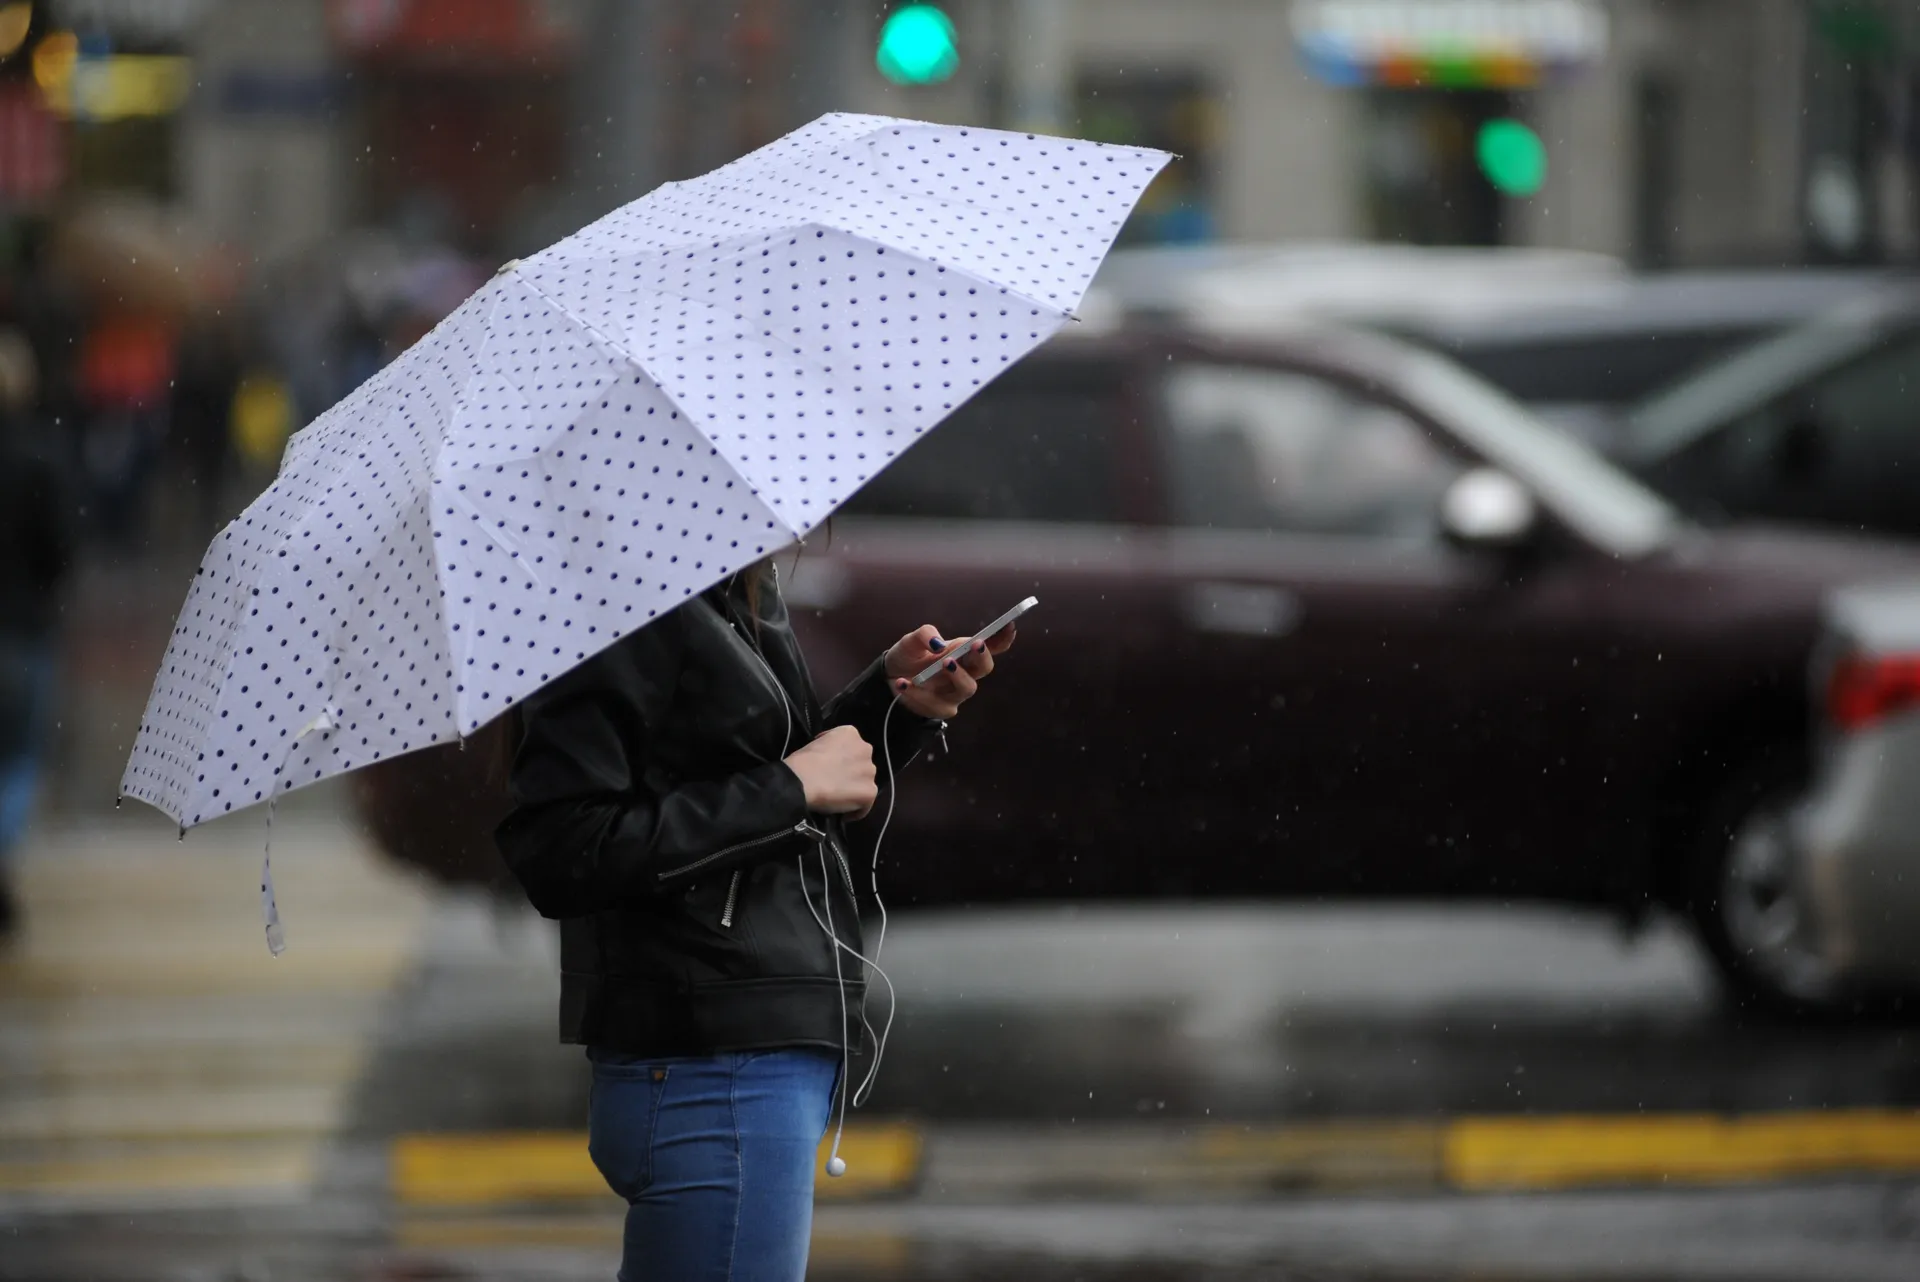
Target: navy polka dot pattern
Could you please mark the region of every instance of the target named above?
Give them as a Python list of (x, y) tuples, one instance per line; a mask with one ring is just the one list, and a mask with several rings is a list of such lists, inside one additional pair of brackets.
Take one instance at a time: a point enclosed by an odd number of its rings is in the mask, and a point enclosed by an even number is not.
[(667, 185), (498, 275), (403, 356), (291, 439), (277, 480), (211, 544), (178, 619), (121, 787), (190, 826), (333, 774), (469, 733), (558, 675), (725, 575), (805, 536), (876, 471), (1068, 319), (1136, 198), (1169, 157), (1161, 152), (868, 116), (830, 115), (700, 179)]

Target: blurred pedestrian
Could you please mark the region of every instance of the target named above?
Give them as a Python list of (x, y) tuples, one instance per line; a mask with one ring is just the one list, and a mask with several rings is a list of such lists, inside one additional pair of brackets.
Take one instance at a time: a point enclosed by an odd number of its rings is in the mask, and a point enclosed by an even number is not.
[(861, 928), (841, 830), (875, 805), (876, 747), (889, 768), (906, 763), (930, 731), (968, 699), (1012, 638), (1010, 631), (918, 688), (905, 679), (953, 650), (930, 625), (904, 636), (837, 697), (819, 706), (768, 560), (700, 594), (549, 685), (520, 704), (510, 775), (511, 812), (496, 831), (502, 854), (540, 913), (562, 921), (561, 1039), (585, 1045), (593, 1068), (589, 1153), (611, 1188), (629, 1202), (621, 1280), (801, 1282), (807, 1261), (817, 1149), (841, 1096), (864, 988)]
[(224, 495), (232, 457), (229, 421), (241, 375), (232, 341), (224, 326), (214, 319), (201, 317), (189, 324), (182, 334), (172, 386), (168, 428), (168, 452), (172, 455), (170, 472), (190, 489), (190, 543), (201, 546), (215, 534), (225, 518)]
[(0, 328), (0, 938), (12, 933), (19, 921), (8, 861), (27, 825), (38, 789), (42, 756), (51, 719), (55, 672), (55, 634), (59, 613), (59, 592), (70, 567), (73, 550), (70, 502), (59, 457), (36, 414), (37, 367), (32, 349), (18, 330)]
[(97, 317), (82, 340), (78, 368), (79, 389), (83, 406), (80, 456), (91, 498), (89, 509), (105, 538), (123, 548), (131, 548), (146, 532), (149, 492), (167, 433), (171, 401), (170, 388), (176, 373), (176, 334), (168, 322), (154, 317), (128, 314)]

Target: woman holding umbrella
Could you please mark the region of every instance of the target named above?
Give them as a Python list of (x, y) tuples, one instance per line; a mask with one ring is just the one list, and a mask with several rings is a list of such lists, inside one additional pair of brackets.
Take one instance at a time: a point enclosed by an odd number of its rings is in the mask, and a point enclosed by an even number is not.
[[(824, 708), (816, 703), (770, 569), (748, 569), (818, 529), (857, 489), (987, 382), (1069, 322), (1134, 201), (1170, 158), (1164, 152), (836, 112), (706, 176), (664, 186), (525, 260), (508, 263), (441, 324), (289, 441), (276, 482), (213, 540), (183, 604), (120, 787), (190, 827), (329, 778), (475, 733), (510, 711), (522, 728), (499, 845), (536, 907), (563, 924), (562, 1035), (589, 1046), (596, 1069), (592, 1154), (632, 1206), (625, 1277), (796, 1279), (804, 1266), (813, 1149), (846, 1061), (862, 989), (855, 898), (840, 825), (875, 804), (877, 757), (891, 775), (991, 669), (993, 652), (963, 654), (921, 627)], [(264, 850), (260, 908), (269, 949), (286, 946)], [(923, 687), (900, 682), (943, 658), (952, 665)]]
[(848, 1045), (858, 1035), (862, 940), (841, 825), (866, 815), (877, 801), (876, 747), (891, 776), (976, 690), (1013, 637), (1010, 629), (916, 688), (907, 678), (958, 648), (927, 625), (903, 637), (838, 696), (818, 705), (769, 561), (694, 597), (524, 701), (511, 775), (512, 811), (496, 833), (503, 854), (539, 912), (562, 921), (561, 1038), (586, 1045), (593, 1072), (589, 1151), (611, 1188), (629, 1202), (621, 1279), (799, 1280), (805, 1275), (817, 1148), (845, 1082)]

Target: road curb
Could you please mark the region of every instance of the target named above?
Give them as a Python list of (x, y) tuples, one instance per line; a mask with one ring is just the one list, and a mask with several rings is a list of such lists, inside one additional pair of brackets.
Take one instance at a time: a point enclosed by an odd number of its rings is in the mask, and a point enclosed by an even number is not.
[[(841, 1151), (849, 1163), (846, 1178), (818, 1181), (822, 1200), (904, 1197), (959, 1203), (1089, 1200), (1177, 1201), (1264, 1196), (1286, 1192), (1543, 1191), (1575, 1188), (1734, 1184), (1817, 1177), (1920, 1174), (1920, 1111), (1837, 1110), (1729, 1116), (1693, 1114), (1458, 1118), (1432, 1122), (1335, 1121), (1248, 1125), (1021, 1128), (973, 1126), (923, 1127), (898, 1121), (849, 1126)], [(390, 1156), (391, 1187), (397, 1203), (424, 1211), (610, 1197), (587, 1156), (585, 1133), (547, 1132), (491, 1135), (409, 1135), (394, 1140)]]

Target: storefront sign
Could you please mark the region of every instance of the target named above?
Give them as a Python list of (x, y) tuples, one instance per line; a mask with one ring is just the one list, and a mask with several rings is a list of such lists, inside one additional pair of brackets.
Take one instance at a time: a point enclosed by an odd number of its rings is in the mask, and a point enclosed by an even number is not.
[(1603, 7), (1593, 0), (1295, 0), (1292, 25), (1300, 52), (1315, 75), (1333, 84), (1452, 88), (1519, 88), (1592, 64), (1606, 53), (1609, 24)]
[(39, 43), (33, 55), (34, 76), (47, 107), (58, 115), (91, 121), (109, 121), (171, 114), (183, 105), (193, 86), (192, 60), (180, 55), (83, 55), (80, 42), (69, 32), (55, 32)]
[(163, 42), (176, 42), (191, 34), (210, 8), (210, 0), (56, 0), (52, 11), (57, 25), (82, 32), (103, 31), (124, 40)]

